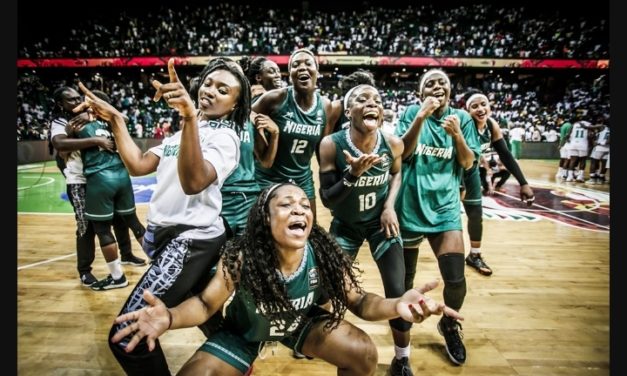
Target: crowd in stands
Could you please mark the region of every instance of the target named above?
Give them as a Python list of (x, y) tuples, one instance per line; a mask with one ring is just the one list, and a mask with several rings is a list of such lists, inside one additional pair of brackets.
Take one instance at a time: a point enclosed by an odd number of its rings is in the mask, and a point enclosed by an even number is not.
[[(559, 130), (556, 123), (557, 115), (572, 117), (576, 111), (588, 112), (591, 121), (601, 116), (609, 125), (609, 83), (606, 75), (593, 73), (543, 74), (468, 72), (451, 73), (452, 91), (451, 100), (454, 107), (464, 107), (463, 94), (471, 88), (481, 89), (492, 102), (493, 116), (500, 121), (502, 128), (506, 130), (515, 127), (524, 127), (527, 131), (526, 141), (555, 141), (554, 136)], [(152, 101), (154, 90), (149, 82), (155, 75), (128, 68), (124, 75), (114, 73), (106, 77), (92, 74), (84, 77), (73, 77), (68, 80), (25, 72), (18, 74), (17, 140), (46, 140), (52, 108), (51, 93), (57, 87), (74, 84), (76, 79), (81, 79), (88, 87), (101, 89), (110, 94), (114, 104), (130, 119), (127, 124), (131, 135), (140, 138), (160, 138), (172, 133), (178, 123), (177, 115), (161, 102)], [(416, 90), (420, 73), (413, 74), (410, 78), (395, 78), (386, 73), (374, 72), (378, 86), (381, 90), (385, 108), (393, 110), (398, 116), (407, 105), (416, 102)], [(319, 79), (320, 92), (334, 100), (339, 94), (337, 83), (341, 75), (333, 75)], [(192, 76), (193, 72), (179, 74), (187, 83)]]
[(221, 3), (217, 4), (169, 6), (124, 11), (112, 17), (98, 16), (97, 12), (86, 12), (83, 18), (64, 23), (60, 21), (44, 34), (21, 41), (18, 53), (19, 58), (162, 56), (269, 54), (288, 54), (297, 48), (306, 47), (318, 54), (339, 53), (354, 55), (433, 56), (496, 58), (587, 59), (609, 59), (609, 16), (591, 12), (569, 13), (572, 9), (551, 9), (526, 6), (506, 6), (472, 3), (446, 7), (423, 3), (394, 7), (372, 6), (349, 10), (332, 10), (293, 8), (278, 9), (261, 3), (253, 5)]

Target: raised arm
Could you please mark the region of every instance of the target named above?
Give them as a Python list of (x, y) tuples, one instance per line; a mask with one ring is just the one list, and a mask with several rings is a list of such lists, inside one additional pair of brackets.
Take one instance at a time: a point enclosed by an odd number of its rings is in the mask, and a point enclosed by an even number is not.
[(158, 100), (163, 97), (169, 106), (179, 112), (183, 122), (178, 158), (178, 173), (181, 186), (184, 192), (189, 195), (200, 193), (217, 179), (216, 167), (210, 162), (205, 160), (202, 152), (198, 127), (198, 121), (194, 104), (187, 91), (180, 81), (174, 67), (174, 59), (170, 58), (168, 62), (169, 83), (163, 84), (155, 80), (151, 83), (157, 90), (154, 99)]
[(254, 154), (264, 168), (268, 168), (272, 167), (278, 149), (279, 135), (279, 129), (275, 122), (267, 115), (251, 113), (251, 120), (256, 128), (254, 146)]
[(346, 162), (350, 167), (343, 172), (337, 170), (335, 163), (337, 148), (330, 135), (324, 137), (320, 145), (320, 173), (319, 173), (321, 185), (320, 192), (323, 204), (327, 207), (331, 208), (340, 203), (347, 197), (352, 190), (359, 177), (374, 165), (380, 161), (380, 156), (376, 154), (363, 154), (356, 158), (351, 155), (348, 151), (342, 150)]
[[(442, 125), (445, 130), (452, 138), (455, 144), (457, 161), (462, 167), (467, 170), (472, 167), (476, 159), (476, 156), (472, 149), (468, 145), (466, 138), (461, 128), (460, 119), (457, 115), (449, 115), (444, 120)], [(475, 125), (468, 125), (473, 127)]]
[(278, 107), (285, 99), (287, 94), (287, 88), (281, 88), (277, 89), (270, 90), (264, 93), (251, 107), (252, 112), (259, 114), (264, 114), (270, 116)]
[(159, 157), (148, 151), (142, 154), (141, 149), (137, 146), (128, 132), (123, 115), (111, 105), (96, 96), (79, 81), (79, 88), (85, 95), (86, 101), (73, 110), (75, 112), (80, 112), (89, 107), (94, 111), (95, 115), (108, 122), (111, 126), (116, 142), (117, 149), (130, 175), (137, 176), (145, 175), (155, 171), (159, 162)]
[(416, 147), (422, 126), (424, 122), (436, 109), (440, 107), (440, 102), (437, 98), (429, 96), (425, 98), (415, 116), (408, 130), (401, 136), (404, 146), (402, 157), (403, 160), (409, 159), (413, 153)]

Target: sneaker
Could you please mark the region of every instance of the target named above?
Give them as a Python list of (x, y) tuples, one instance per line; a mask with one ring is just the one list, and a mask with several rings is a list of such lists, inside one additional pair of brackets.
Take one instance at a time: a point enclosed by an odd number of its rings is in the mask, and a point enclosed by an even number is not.
[(408, 357), (402, 357), (400, 360), (394, 357), (391, 363), (389, 370), (389, 374), (392, 376), (413, 376), (413, 373), (409, 364)]
[(296, 351), (297, 350), (292, 350), (292, 357), (296, 359), (305, 359), (306, 357), (305, 355), (301, 353)]
[(456, 320), (445, 315), (438, 323), (438, 332), (445, 338), (446, 350), (452, 362), (457, 365), (461, 365), (465, 363), (466, 357), (466, 350), (462, 340), (463, 336), (461, 324)]
[(122, 257), (121, 258), (121, 264), (126, 265), (138, 266), (142, 266), (146, 265), (146, 261), (144, 259), (134, 256), (136, 255), (131, 254), (130, 256)]
[(92, 290), (99, 291), (103, 291), (111, 289), (122, 288), (128, 286), (128, 282), (124, 274), (120, 279), (114, 279), (110, 274), (102, 280), (96, 282), (91, 285)]
[(485, 276), (489, 276), (492, 274), (492, 270), (485, 262), (482, 258), (481, 253), (475, 253), (477, 254), (471, 252), (466, 258), (466, 264), (474, 268), (481, 274)]
[(81, 275), (80, 278), (81, 281), (83, 286), (88, 287), (92, 286), (93, 284), (97, 282), (97, 280), (95, 276), (90, 272), (88, 272)]

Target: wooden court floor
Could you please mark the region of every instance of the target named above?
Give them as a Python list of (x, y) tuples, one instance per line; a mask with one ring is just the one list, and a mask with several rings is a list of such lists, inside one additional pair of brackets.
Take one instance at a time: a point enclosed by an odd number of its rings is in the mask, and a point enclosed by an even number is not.
[[(483, 255), (495, 273), (485, 278), (467, 267), (466, 272), (468, 291), (461, 313), (465, 316), (463, 331), (468, 359), (464, 366), (456, 367), (449, 362), (434, 317), (412, 328), (411, 365), (415, 375), (610, 375), (609, 224), (598, 217), (609, 218), (608, 185), (594, 186), (554, 183), (556, 162), (523, 160), (520, 164), (538, 195), (553, 197), (555, 205), (542, 201), (529, 212), (500, 206), (487, 210), (484, 224)], [(97, 293), (80, 285), (76, 269), (74, 238), (75, 223), (72, 215), (18, 214), (17, 273), (18, 340), (17, 366), (19, 375), (122, 375), (122, 371), (110, 352), (106, 343), (109, 327), (132, 287)], [(280, 345), (255, 362), (253, 375), (334, 375), (336, 369), (319, 360), (294, 360), (288, 349)], [(162, 345), (174, 374), (204, 340), (199, 330), (192, 328), (169, 332), (162, 337)], [(347, 317), (372, 336), (379, 349), (378, 375), (385, 375), (393, 355), (393, 343), (387, 322), (363, 322), (348, 312)], [(379, 274), (366, 246), (362, 247), (357, 259), (363, 271), (363, 284), (367, 291), (383, 293)], [(421, 247), (416, 285), (440, 276), (436, 261), (426, 241)], [(93, 272), (99, 279), (108, 274), (103, 257), (97, 249)], [(124, 267), (131, 285), (137, 282), (146, 267)], [(318, 204), (318, 221), (327, 228), (330, 221), (329, 212)], [(507, 186), (509, 195), (515, 195), (517, 184), (513, 177)], [(147, 205), (138, 205), (139, 218), (145, 223)], [(441, 300), (441, 285), (430, 294)], [(134, 250), (139, 256), (142, 252), (138, 244), (134, 243)]]

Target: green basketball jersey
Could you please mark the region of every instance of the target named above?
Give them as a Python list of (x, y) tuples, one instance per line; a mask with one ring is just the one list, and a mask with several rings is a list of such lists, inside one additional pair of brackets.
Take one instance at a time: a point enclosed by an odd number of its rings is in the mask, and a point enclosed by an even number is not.
[(275, 182), (282, 182), (290, 179), (301, 180), (305, 178), (313, 179), (310, 166), (315, 147), (320, 140), (326, 125), (326, 115), (322, 99), (319, 93), (315, 92), (315, 102), (311, 109), (305, 112), (296, 104), (294, 90), (291, 85), (287, 90), (286, 100), (270, 116), (279, 128), (279, 143), (275, 160), (271, 168), (265, 168), (257, 161), (255, 162), (256, 174), (257, 179), (262, 187), (269, 185)]
[[(249, 292), (240, 288), (235, 292), (232, 302), (227, 306), (225, 318), (229, 327), (249, 341), (278, 341), (288, 336), (297, 330), (301, 324), (300, 320), (296, 320), (285, 314), (285, 319), (271, 324), (257, 309)], [(296, 310), (303, 315), (316, 303), (320, 297), (322, 290), (313, 250), (308, 242), (306, 246), (303, 259), (297, 271), (284, 279), (287, 289), (288, 296)]]
[[(395, 207), (402, 230), (424, 233), (436, 233), (452, 230), (461, 230), (460, 201), (459, 189), (463, 173), (463, 170), (456, 158), (457, 151), (452, 137), (448, 135), (442, 126), (443, 121), (446, 116), (455, 115), (460, 119), (460, 127), (467, 144), (478, 160), (480, 149), (478, 134), (471, 117), (466, 111), (448, 107), (440, 119), (433, 114), (424, 120), (413, 155), (403, 162), (402, 175), (403, 183), (399, 192)], [(410, 105), (401, 116), (395, 131), (396, 135), (402, 136), (410, 127), (420, 107), (416, 105)]]
[(566, 136), (569, 132), (573, 125), (569, 122), (565, 122), (561, 124), (560, 129), (560, 137), (559, 146), (562, 147), (568, 140)]
[[(394, 158), (391, 148), (380, 130), (377, 130), (377, 142), (372, 152), (381, 156), (381, 162), (376, 164), (358, 178), (350, 194), (341, 202), (330, 208), (332, 212), (333, 217), (339, 219), (343, 222), (357, 225), (372, 221), (379, 221), (388, 192), (390, 171)], [(350, 128), (332, 134), (331, 137), (336, 146), (336, 156), (335, 161), (336, 169), (344, 173), (350, 166), (346, 161), (342, 151), (347, 150), (353, 157), (357, 158), (363, 154), (352, 142), (350, 138)]]
[[(489, 119), (488, 122), (482, 131), (477, 130), (479, 141), (480, 146), (481, 154), (490, 156), (494, 151), (492, 147), (492, 130)], [(474, 124), (474, 120), (473, 119), (473, 126), (477, 127)]]
[[(124, 165), (118, 153), (106, 151), (97, 147), (93, 147), (80, 150), (83, 163), (83, 172), (86, 177), (99, 171), (107, 169), (125, 169)], [(113, 140), (113, 135), (108, 124), (99, 120), (95, 120), (85, 125), (77, 134), (78, 138), (104, 137)]]
[[(237, 167), (222, 185), (221, 192), (231, 192), (256, 193), (260, 191), (259, 186), (255, 178), (255, 170), (253, 148), (254, 150), (254, 134), (255, 130), (253, 124), (249, 121), (247, 121), (244, 129), (239, 132), (238, 136), (240, 140), (240, 159)], [(233, 129), (233, 122), (212, 120), (206, 122), (211, 128), (229, 127)]]

